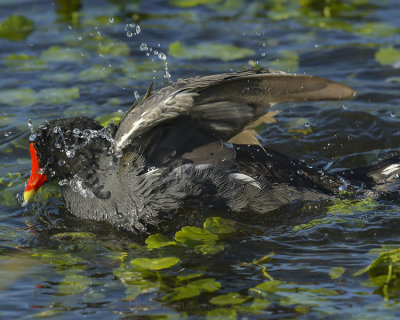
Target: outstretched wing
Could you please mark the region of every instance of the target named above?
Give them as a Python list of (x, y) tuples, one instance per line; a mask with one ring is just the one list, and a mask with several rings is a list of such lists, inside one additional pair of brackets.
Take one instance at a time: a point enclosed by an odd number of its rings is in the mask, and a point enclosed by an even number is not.
[[(282, 72), (263, 69), (259, 70), (245, 70), (237, 72), (201, 77), (195, 77), (178, 81), (160, 90), (135, 107), (130, 110), (121, 122), (115, 138), (119, 146), (123, 148), (136, 138), (148, 133), (153, 128), (170, 123), (189, 123), (195, 124), (206, 134), (212, 135), (226, 141), (242, 131), (247, 126), (265, 114), (265, 109), (277, 103), (325, 100), (343, 100), (353, 98), (356, 92), (349, 87), (323, 78), (304, 75), (288, 74)], [(183, 122), (178, 119), (186, 119)]]

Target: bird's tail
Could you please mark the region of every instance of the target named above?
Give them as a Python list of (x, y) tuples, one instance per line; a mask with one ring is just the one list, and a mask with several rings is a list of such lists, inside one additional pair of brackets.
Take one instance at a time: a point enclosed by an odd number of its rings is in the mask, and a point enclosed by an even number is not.
[(378, 196), (390, 193), (396, 193), (400, 192), (400, 157), (396, 156), (383, 161), (377, 164), (352, 170), (347, 170), (339, 174), (351, 181), (357, 181), (363, 184), (366, 190), (370, 190), (376, 192)]

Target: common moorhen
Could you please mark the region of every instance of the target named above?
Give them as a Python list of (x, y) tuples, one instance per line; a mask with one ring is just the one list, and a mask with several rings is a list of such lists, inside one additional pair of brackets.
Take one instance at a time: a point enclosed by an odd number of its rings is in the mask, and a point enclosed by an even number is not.
[[(66, 207), (74, 215), (82, 218), (108, 222), (120, 228), (136, 232), (150, 232), (155, 230), (180, 208), (190, 205), (221, 209), (229, 212), (247, 215), (252, 213), (263, 214), (299, 200), (312, 201), (333, 197), (348, 182), (342, 177), (309, 167), (302, 162), (293, 160), (275, 151), (264, 148), (248, 132), (251, 124), (264, 116), (267, 108), (278, 103), (352, 99), (356, 92), (347, 86), (322, 78), (261, 69), (241, 71), (179, 80), (154, 93), (149, 89), (142, 101), (131, 107), (119, 124), (102, 127), (94, 120), (84, 117), (78, 117), (54, 120), (42, 124), (31, 137), (30, 149), (32, 160), (32, 170), (24, 194), (25, 204), (47, 180), (57, 180), (61, 186)], [(399, 165), (391, 162), (363, 172), (373, 193), (377, 181), (388, 179), (399, 172)], [(356, 183), (349, 183), (348, 190), (357, 188)]]

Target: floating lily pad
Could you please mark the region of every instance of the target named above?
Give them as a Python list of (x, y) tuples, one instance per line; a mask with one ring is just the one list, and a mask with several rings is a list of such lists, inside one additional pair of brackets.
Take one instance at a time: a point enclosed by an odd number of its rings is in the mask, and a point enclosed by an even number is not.
[(41, 57), (42, 60), (50, 62), (80, 62), (86, 58), (88, 54), (85, 54), (79, 50), (78, 49), (70, 48), (62, 48), (58, 46), (53, 46), (48, 49), (47, 50), (42, 52)]
[(132, 265), (141, 269), (155, 270), (159, 270), (169, 268), (179, 263), (180, 259), (176, 257), (163, 257), (161, 258), (137, 258), (130, 261)]
[(217, 217), (211, 217), (206, 219), (204, 223), (204, 230), (205, 230), (220, 237), (226, 237), (234, 233), (235, 233), (236, 229), (235, 227), (236, 223), (234, 221)]
[(398, 50), (390, 46), (391, 47), (383, 48), (379, 49), (375, 54), (375, 60), (379, 62), (380, 64), (385, 65), (395, 65), (400, 64), (400, 50)]
[(198, 245), (194, 247), (195, 251), (204, 254), (216, 254), (223, 251), (225, 248), (225, 246), (221, 244), (217, 244), (213, 243), (212, 244)]
[(344, 273), (346, 269), (343, 267), (334, 267), (330, 269), (329, 274), (330, 278), (333, 279), (337, 279), (341, 277)]
[(162, 300), (166, 302), (171, 302), (185, 299), (194, 297), (199, 295), (205, 292), (213, 292), (219, 289), (221, 285), (220, 283), (216, 281), (212, 278), (205, 278), (207, 279), (202, 279), (191, 282), (185, 286), (175, 288), (169, 293), (162, 297)]
[(237, 312), (235, 309), (221, 308), (216, 308), (218, 309), (214, 309), (207, 312), (206, 320), (236, 320), (237, 318)]
[(114, 113), (103, 115), (95, 118), (95, 119), (101, 126), (105, 126), (111, 122), (112, 121), (114, 122), (112, 123), (118, 124), (121, 119), (123, 116), (124, 115), (117, 112), (114, 112)]
[(1, 22), (0, 27), (0, 37), (5, 38), (9, 40), (22, 40), (28, 37), (33, 30), (33, 21), (23, 16), (11, 15)]
[(145, 242), (150, 250), (151, 249), (159, 248), (172, 245), (176, 245), (177, 243), (176, 241), (172, 240), (166, 236), (159, 233), (155, 233), (157, 234), (150, 235), (145, 241)]
[(58, 104), (71, 100), (79, 98), (80, 94), (79, 92), (79, 88), (73, 87), (75, 88), (48, 88), (40, 90), (37, 94), (38, 97), (41, 102), (45, 104)]
[(75, 78), (75, 74), (71, 72), (55, 72), (57, 73), (50, 72), (46, 72), (48, 73), (44, 73), (39, 77), (42, 79), (49, 82), (54, 82), (63, 83), (68, 82)]
[(65, 295), (79, 294), (84, 292), (89, 286), (91, 282), (91, 279), (85, 276), (76, 274), (70, 274), (66, 276), (65, 276), (63, 280), (58, 286), (58, 290), (60, 294)]
[(190, 274), (182, 275), (178, 275), (177, 278), (179, 281), (189, 280), (195, 278), (201, 277), (204, 273), (188, 273)]
[(224, 61), (230, 61), (247, 58), (252, 56), (256, 53), (253, 49), (236, 47), (236, 46), (220, 44), (216, 43), (202, 43), (197, 45), (189, 46), (185, 45), (178, 41), (170, 44), (168, 51), (168, 54), (176, 58), (181, 58), (195, 60), (197, 59), (208, 58), (216, 59)]
[(85, 103), (78, 103), (80, 102), (72, 104), (64, 111), (64, 115), (68, 117), (79, 116), (84, 115), (90, 117), (95, 117), (98, 113), (98, 105)]
[(378, 292), (384, 296), (387, 299), (394, 296), (398, 297), (400, 290), (400, 249), (390, 251), (381, 253), (378, 258), (376, 258), (368, 268), (369, 277), (373, 284), (379, 288)]
[(193, 247), (197, 245), (200, 245), (208, 243), (214, 243), (218, 240), (218, 236), (198, 227), (187, 226), (185, 227), (184, 227), (179, 231), (175, 234), (175, 240), (188, 246), (192, 246)]
[(365, 36), (376, 37), (387, 37), (398, 33), (399, 29), (392, 25), (382, 22), (367, 22), (369, 23), (364, 23), (359, 26), (356, 28), (356, 32), (357, 32)]
[(160, 299), (163, 301), (168, 302), (172, 302), (181, 300), (198, 296), (202, 293), (201, 292), (197, 287), (186, 286), (175, 288), (174, 287), (173, 291), (165, 295)]
[(240, 294), (235, 292), (231, 292), (226, 294), (213, 297), (210, 301), (212, 304), (219, 305), (234, 305), (241, 304), (249, 300), (252, 297), (247, 296), (243, 296)]
[(4, 58), (3, 61), (4, 65), (17, 71), (25, 71), (42, 70), (46, 68), (47, 66), (44, 61), (40, 60), (39, 58), (30, 56), (25, 54), (10, 54), (10, 55)]
[(37, 101), (37, 97), (35, 91), (29, 88), (19, 88), (17, 89), (9, 89), (1, 90), (0, 93), (0, 103), (6, 104), (14, 106), (26, 106), (34, 103)]
[(209, 5), (216, 4), (222, 2), (222, 0), (171, 0), (170, 3), (175, 6), (183, 8), (190, 8), (195, 7), (201, 5)]
[(108, 67), (105, 67), (101, 65), (96, 65), (84, 70), (78, 74), (78, 78), (82, 81), (88, 81), (103, 80), (107, 78), (112, 72), (112, 68)]

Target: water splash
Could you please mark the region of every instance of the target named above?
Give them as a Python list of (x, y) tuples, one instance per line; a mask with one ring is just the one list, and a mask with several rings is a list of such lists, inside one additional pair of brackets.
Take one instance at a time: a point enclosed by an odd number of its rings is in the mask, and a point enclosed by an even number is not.
[(32, 134), (33, 132), (34, 134), (33, 122), (30, 118), (28, 121), (28, 126)]
[(83, 197), (88, 198), (92, 198), (94, 197), (94, 193), (88, 188), (87, 189), (84, 185), (84, 180), (78, 176), (76, 174), (69, 182), (70, 186), (74, 192), (80, 193)]

